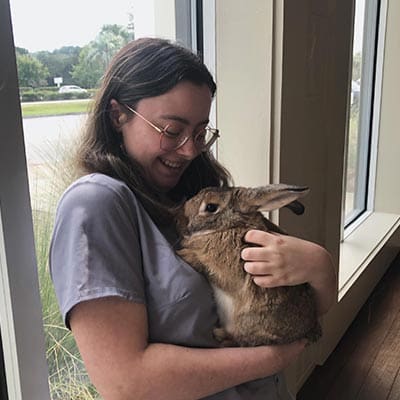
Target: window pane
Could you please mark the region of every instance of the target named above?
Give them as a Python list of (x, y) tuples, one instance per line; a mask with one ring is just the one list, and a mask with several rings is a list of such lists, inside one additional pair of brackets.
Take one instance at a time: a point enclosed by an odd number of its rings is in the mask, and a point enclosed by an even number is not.
[(348, 127), (347, 158), (347, 166), (345, 180), (345, 196), (344, 203), (345, 227), (367, 209), (369, 166), (371, 129), (373, 116), (372, 112), (374, 95), (373, 91), (375, 75), (375, 59), (377, 40), (377, 22), (379, 1), (356, 0), (356, 4), (354, 24), (353, 55), (353, 64), (351, 82), (350, 105)]
[(20, 96), (23, 115), (23, 123), (32, 210), (34, 225), (35, 243), (41, 295), (49, 372), (49, 380), (52, 399), (97, 399), (98, 395), (90, 383), (72, 335), (63, 324), (48, 270), (49, 241), (52, 233), (54, 216), (57, 202), (64, 189), (76, 178), (73, 172), (71, 154), (86, 119), (88, 107), (106, 66), (115, 52), (134, 37), (155, 36), (171, 37), (170, 32), (174, 32), (175, 26), (170, 26), (174, 20), (174, 3), (157, 0), (115, 0), (111, 5), (107, 2), (71, 0), (57, 5), (51, 0), (36, 0), (32, 2), (21, 0), (10, 0), (19, 76)]

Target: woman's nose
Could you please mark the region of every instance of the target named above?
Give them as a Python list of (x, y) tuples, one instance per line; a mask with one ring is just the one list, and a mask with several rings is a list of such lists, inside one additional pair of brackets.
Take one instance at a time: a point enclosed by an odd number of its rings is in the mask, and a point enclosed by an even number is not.
[(176, 150), (177, 153), (184, 156), (189, 159), (192, 159), (196, 157), (199, 153), (199, 151), (195, 145), (193, 136), (189, 136), (186, 140), (183, 145)]

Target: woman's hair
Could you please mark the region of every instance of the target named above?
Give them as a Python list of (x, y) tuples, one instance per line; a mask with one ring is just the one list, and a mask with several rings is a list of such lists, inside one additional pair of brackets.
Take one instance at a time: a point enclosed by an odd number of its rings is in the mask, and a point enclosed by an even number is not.
[(140, 100), (165, 94), (183, 80), (199, 85), (207, 85), (213, 97), (216, 90), (216, 85), (209, 71), (199, 57), (184, 47), (164, 39), (142, 38), (131, 42), (119, 51), (113, 59), (104, 76), (95, 100), (77, 156), (78, 168), (85, 173), (100, 172), (124, 181), (141, 199), (147, 209), (151, 212), (166, 204), (167, 200), (174, 204), (194, 195), (203, 188), (209, 186), (226, 186), (232, 181), (230, 175), (216, 160), (210, 152), (203, 152), (190, 163), (177, 186), (169, 192), (167, 198), (146, 182), (140, 165), (128, 157), (122, 145), (122, 136), (115, 128), (111, 118), (110, 100), (114, 99), (121, 104), (128, 104), (134, 107)]

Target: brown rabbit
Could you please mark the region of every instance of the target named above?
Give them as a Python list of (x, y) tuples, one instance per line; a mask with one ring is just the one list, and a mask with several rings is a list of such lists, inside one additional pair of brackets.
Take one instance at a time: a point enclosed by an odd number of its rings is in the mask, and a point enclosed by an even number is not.
[(240, 256), (242, 249), (249, 245), (243, 241), (244, 234), (251, 229), (265, 230), (283, 233), (281, 229), (264, 217), (261, 211), (269, 211), (287, 206), (296, 212), (296, 207), (302, 206), (295, 200), (309, 192), (307, 188), (280, 184), (256, 188), (206, 188), (190, 199), (179, 209), (176, 219), (178, 232), (181, 238), (178, 254), (195, 269), (204, 274), (212, 286), (219, 316), (220, 327), (215, 329), (214, 334), (223, 345), (253, 346), (267, 344), (284, 344), (306, 337), (310, 343), (316, 341), (321, 337), (321, 329), (317, 318), (316, 307), (313, 291), (308, 284), (273, 288), (261, 288), (254, 283), (251, 277), (243, 268), (244, 263)]

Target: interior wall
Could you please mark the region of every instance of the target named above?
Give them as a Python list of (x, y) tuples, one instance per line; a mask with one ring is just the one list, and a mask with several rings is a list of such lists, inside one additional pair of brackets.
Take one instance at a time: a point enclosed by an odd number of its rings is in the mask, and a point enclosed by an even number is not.
[(154, 0), (154, 18), (155, 36), (164, 38), (172, 40), (176, 40), (176, 31), (175, 8), (175, 0)]
[(400, 101), (400, 36), (399, 32), (400, 10), (400, 2), (395, 0), (387, 0), (387, 7), (386, 31), (385, 40), (385, 48), (384, 52), (385, 62), (383, 68), (382, 96), (379, 129), (381, 134), (379, 139), (378, 154), (378, 165), (376, 179), (376, 197), (375, 206), (376, 210), (383, 212), (400, 214), (400, 187), (398, 177), (400, 165), (399, 148), (400, 150), (400, 135), (399, 131), (400, 121), (399, 105)]
[(252, 0), (251, 7), (245, 1), (217, 0), (216, 5), (216, 65), (217, 97), (216, 110), (217, 126), (220, 130), (221, 137), (218, 146), (218, 158), (228, 169), (232, 174), (237, 185), (252, 186), (262, 185), (269, 182), (269, 154), (271, 113), (271, 92), (273, 1)]

